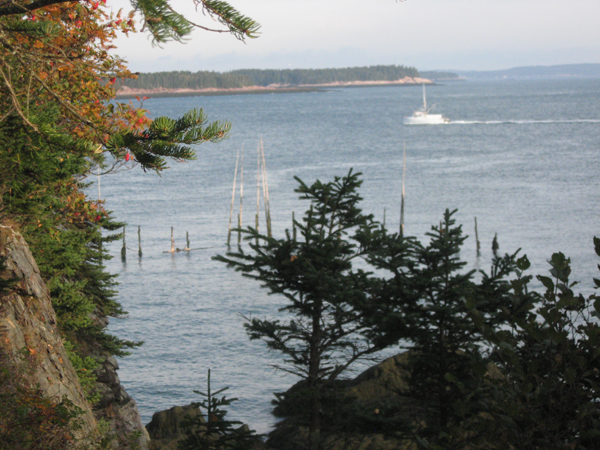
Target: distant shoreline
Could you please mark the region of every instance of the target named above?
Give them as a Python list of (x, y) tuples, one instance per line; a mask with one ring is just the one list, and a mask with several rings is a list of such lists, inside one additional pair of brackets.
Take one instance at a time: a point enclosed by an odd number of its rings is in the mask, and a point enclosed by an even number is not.
[(324, 92), (331, 88), (350, 87), (396, 86), (410, 86), (424, 84), (435, 84), (431, 80), (423, 78), (413, 77), (406, 77), (402, 79), (394, 81), (366, 81), (338, 82), (322, 84), (292, 86), (288, 85), (250, 86), (239, 88), (232, 88), (220, 89), (216, 88), (196, 89), (171, 89), (165, 88), (143, 89), (134, 89), (124, 86), (117, 91), (116, 98), (133, 98), (143, 96), (151, 96), (155, 98), (174, 97), (201, 96), (238, 95), (263, 94), (273, 94), (307, 92)]

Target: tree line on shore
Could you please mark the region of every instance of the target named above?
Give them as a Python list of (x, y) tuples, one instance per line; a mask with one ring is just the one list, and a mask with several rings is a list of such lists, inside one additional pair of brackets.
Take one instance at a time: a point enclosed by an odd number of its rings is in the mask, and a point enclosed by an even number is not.
[(176, 89), (201, 89), (212, 88), (223, 89), (256, 86), (266, 87), (273, 84), (294, 86), (309, 84), (326, 84), (340, 82), (371, 81), (395, 81), (407, 77), (420, 77), (419, 71), (415, 68), (399, 65), (377, 65), (365, 67), (318, 69), (243, 69), (226, 72), (202, 71), (195, 72), (187, 71), (169, 71), (138, 74), (136, 79), (127, 79), (122, 85), (134, 89), (153, 89), (157, 88)]

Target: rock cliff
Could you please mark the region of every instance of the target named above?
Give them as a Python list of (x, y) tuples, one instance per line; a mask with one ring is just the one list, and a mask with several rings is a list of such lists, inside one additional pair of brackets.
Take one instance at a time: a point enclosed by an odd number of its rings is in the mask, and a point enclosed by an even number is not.
[(81, 410), (81, 428), (73, 432), (74, 442), (84, 444), (99, 440), (98, 425), (99, 419), (108, 424), (107, 436), (112, 438), (112, 448), (126, 449), (135, 447), (143, 450), (147, 450), (149, 437), (140, 420), (136, 405), (120, 384), (116, 371), (118, 367), (115, 359), (107, 356), (98, 372), (98, 387), (102, 398), (93, 411), (86, 399), (75, 371), (69, 360), (57, 327), (57, 321), (48, 290), (41, 277), (36, 263), (24, 238), (8, 224), (0, 224), (0, 258), (4, 259), (5, 270), (0, 275), (2, 279), (12, 279), (16, 282), (7, 290), (0, 292), (0, 363), (6, 372), (22, 374), (28, 384), (48, 398), (60, 399), (64, 397)]

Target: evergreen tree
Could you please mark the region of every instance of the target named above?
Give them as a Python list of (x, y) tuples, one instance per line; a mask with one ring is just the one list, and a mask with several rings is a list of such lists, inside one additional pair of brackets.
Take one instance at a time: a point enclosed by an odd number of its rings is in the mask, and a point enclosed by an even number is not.
[(179, 450), (250, 450), (261, 441), (260, 436), (239, 421), (233, 421), (226, 418), (227, 412), (224, 408), (238, 399), (236, 398), (229, 399), (225, 396), (218, 399), (218, 395), (230, 388), (226, 387), (213, 392), (211, 390), (210, 368), (208, 372), (207, 392), (193, 391), (205, 398), (201, 402), (193, 403), (193, 407), (198, 407), (206, 412), (199, 416), (189, 417), (183, 422), (182, 427), (187, 428), (187, 437), (178, 444)]
[[(487, 370), (487, 361), (482, 349), (483, 335), (480, 328), (482, 324), (495, 329), (503, 322), (499, 314), (510, 302), (510, 284), (505, 280), (516, 268), (515, 255), (494, 259), (491, 275), (480, 273), (480, 282), (475, 281), (475, 270), (463, 272), (466, 262), (460, 260), (460, 250), (465, 239), (460, 226), (456, 226), (453, 217), (456, 211), (446, 210), (443, 221), (425, 235), (431, 239), (425, 247), (413, 240), (396, 235), (389, 236), (383, 248), (371, 262), (374, 266), (391, 272), (392, 276), (381, 284), (379, 297), (383, 299), (380, 305), (378, 325), (384, 330), (389, 342), (402, 340), (409, 353), (406, 369), (408, 374), (408, 392), (402, 393), (414, 402), (413, 435), (424, 448), (460, 449), (480, 436), (461, 432), (463, 424), (481, 411), (483, 400), (472, 395), (480, 385)], [(478, 309), (477, 317), (470, 315), (475, 304)]]
[(241, 248), (236, 252), (214, 258), (241, 272), (246, 276), (259, 280), (270, 293), (282, 295), (289, 303), (280, 310), (289, 317), (281, 320), (250, 318), (245, 325), (251, 339), (263, 339), (269, 348), (284, 355), (286, 364), (277, 367), (305, 379), (306, 388), (303, 392), (309, 399), (310, 450), (321, 448), (322, 402), (326, 390), (352, 363), (381, 349), (370, 337), (370, 326), (365, 313), (368, 309), (369, 293), (374, 282), (369, 273), (353, 267), (355, 260), (366, 257), (377, 235), (377, 224), (371, 216), (364, 215), (357, 205), (361, 199), (357, 191), (362, 182), (351, 170), (347, 176), (328, 183), (317, 181), (309, 187), (296, 177), (300, 185), (296, 190), (302, 199), (310, 201), (310, 205), (301, 222), (294, 222), (300, 233), (297, 241), (288, 230), (284, 239), (269, 238), (251, 227), (243, 231), (253, 252), (247, 253)]
[[(509, 327), (502, 329), (484, 328), (489, 345), (493, 348), (492, 359), (504, 376), (489, 379), (486, 394), (491, 400), (486, 415), (468, 431), (485, 431), (488, 437), (489, 448), (566, 449), (585, 449), (600, 448), (600, 308), (600, 296), (593, 294), (586, 297), (573, 291), (576, 282), (570, 282), (570, 260), (561, 253), (555, 253), (549, 261), (551, 276), (536, 276), (546, 290), (541, 293), (528, 291), (527, 287), (532, 277), (521, 274), (530, 267), (526, 258), (519, 259), (519, 276), (513, 283), (513, 305), (505, 310)], [(594, 237), (595, 252), (600, 257), (600, 239)], [(594, 279), (596, 289), (600, 288), (600, 279)]]

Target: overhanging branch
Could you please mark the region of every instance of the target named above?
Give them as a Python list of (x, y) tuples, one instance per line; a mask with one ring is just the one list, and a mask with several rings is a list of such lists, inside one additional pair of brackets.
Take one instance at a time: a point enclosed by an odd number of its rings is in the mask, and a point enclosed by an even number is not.
[(38, 9), (56, 4), (63, 3), (69, 3), (74, 0), (37, 0), (26, 5), (18, 4), (13, 1), (11, 5), (2, 7), (0, 7), (0, 17), (5, 16), (19, 14), (23, 14), (29, 12), (34, 11)]

